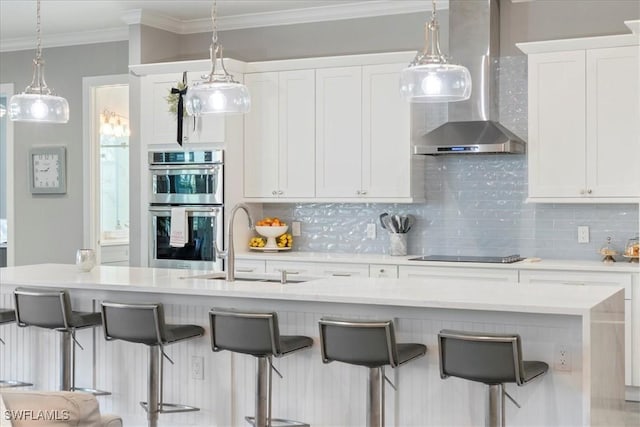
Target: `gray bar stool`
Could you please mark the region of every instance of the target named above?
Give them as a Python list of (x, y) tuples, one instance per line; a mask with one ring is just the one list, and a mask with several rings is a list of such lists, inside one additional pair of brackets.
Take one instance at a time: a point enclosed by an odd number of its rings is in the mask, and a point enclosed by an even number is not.
[(547, 372), (549, 367), (547, 363), (539, 361), (522, 361), (521, 337), (516, 334), (503, 334), (473, 333), (449, 330), (443, 330), (438, 334), (441, 378), (445, 379), (452, 376), (483, 383), (488, 385), (487, 403), (488, 405), (485, 417), (485, 426), (494, 427), (505, 427), (505, 411), (504, 407), (505, 395), (520, 409), (520, 405), (504, 390), (504, 383), (515, 383), (519, 386), (523, 386), (534, 379), (542, 376)]
[[(0, 325), (15, 322), (16, 318), (14, 310), (8, 309), (0, 308)], [(0, 380), (0, 388), (19, 387), (23, 387), (32, 386), (33, 384), (25, 382), (13, 380)], [(0, 343), (4, 345), (6, 343), (0, 337)]]
[(384, 401), (385, 397), (384, 388), (384, 380), (390, 381), (385, 377), (384, 366), (388, 365), (394, 368), (425, 355), (427, 349), (426, 345), (415, 343), (396, 343), (394, 324), (392, 320), (380, 321), (363, 321), (323, 318), (319, 322), (322, 359), (324, 363), (337, 361), (369, 368), (367, 411), (367, 427), (381, 427), (385, 425)]
[(149, 346), (148, 395), (148, 402), (139, 402), (147, 413), (148, 427), (157, 427), (159, 414), (164, 413), (169, 413), (199, 411), (199, 408), (180, 404), (163, 403), (163, 359), (166, 357), (172, 365), (173, 362), (164, 351), (165, 345), (204, 335), (204, 329), (198, 325), (180, 324), (166, 324), (162, 303), (144, 304), (130, 304), (111, 302), (102, 302), (101, 307), (104, 333), (106, 341), (120, 340)]
[[(112, 393), (92, 388), (81, 388), (75, 386), (76, 345), (83, 349), (76, 339), (76, 331), (80, 329), (97, 327), (101, 325), (100, 313), (73, 311), (68, 291), (64, 289), (46, 289), (21, 287), (14, 290), (16, 320), (19, 327), (33, 326), (57, 331), (62, 334), (60, 349), (61, 353), (60, 389), (64, 391), (82, 391), (91, 393), (95, 395), (109, 395)], [(92, 369), (95, 373), (95, 349)]]
[(248, 313), (231, 310), (212, 309), (209, 314), (210, 318), (212, 350), (216, 352), (224, 350), (255, 356), (257, 360), (256, 394), (255, 399), (255, 417), (244, 417), (247, 421), (257, 427), (277, 426), (310, 426), (305, 423), (291, 420), (271, 418), (272, 394), (271, 368), (282, 378), (281, 374), (272, 366), (272, 356), (279, 357), (304, 349), (311, 347), (313, 342), (312, 338), (305, 336), (284, 336), (279, 334), (277, 314), (272, 312), (266, 313)]

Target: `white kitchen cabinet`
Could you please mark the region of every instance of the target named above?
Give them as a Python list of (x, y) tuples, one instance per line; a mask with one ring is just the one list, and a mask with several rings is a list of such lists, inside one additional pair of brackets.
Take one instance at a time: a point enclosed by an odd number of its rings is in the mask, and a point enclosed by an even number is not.
[(315, 70), (298, 70), (296, 71), (272, 72), (248, 74), (244, 78), (252, 97), (252, 109), (244, 118), (244, 197), (249, 198), (262, 198), (297, 199), (312, 198), (315, 194), (315, 174), (314, 170), (315, 140)]
[[(631, 339), (626, 342), (630, 342), (631, 352), (631, 366), (632, 370), (631, 385), (638, 387), (640, 387), (640, 273), (632, 275), (632, 300), (625, 300), (625, 318), (627, 311), (631, 311)], [(631, 310), (627, 309), (630, 304)]]
[(264, 274), (266, 271), (266, 263), (264, 260), (242, 259), (235, 259), (235, 273), (241, 273)]
[(421, 159), (413, 159), (411, 153), (410, 130), (410, 105), (401, 97), (398, 89), (400, 72), (407, 64), (382, 64), (374, 65), (318, 69), (316, 75), (316, 197), (334, 199), (352, 199), (407, 202), (423, 199), (424, 195), (420, 184), (424, 178), (419, 179)]
[(266, 265), (266, 273), (280, 273), (282, 270), (286, 270), (288, 274), (296, 274), (302, 276), (314, 276), (325, 277), (329, 276), (342, 277), (369, 277), (369, 265), (356, 263), (337, 263), (315, 262), (279, 261), (275, 261), (267, 260)]
[[(177, 144), (177, 131), (176, 114), (169, 112), (169, 105), (166, 98), (170, 95), (170, 91), (182, 80), (182, 73), (170, 73), (168, 74), (147, 75), (142, 78), (141, 89), (141, 140), (148, 146), (163, 144)], [(207, 115), (199, 118), (194, 121), (194, 117), (188, 116), (183, 119), (183, 144), (196, 143), (223, 143), (225, 139), (225, 123), (223, 115)], [(200, 73), (188, 73), (188, 82), (200, 80)]]
[(448, 267), (420, 266), (407, 266), (401, 265), (399, 268), (399, 278), (408, 278), (431, 279), (435, 281), (450, 281), (458, 283), (464, 282), (473, 283), (498, 283), (502, 282), (515, 285), (518, 281), (518, 271), (509, 269), (473, 268), (466, 267), (462, 268)]
[(129, 244), (110, 244), (108, 245), (100, 245), (100, 265), (129, 266)]
[(584, 272), (566, 271), (542, 271), (520, 270), (520, 283), (529, 285), (542, 284), (575, 285), (582, 286), (586, 285), (605, 286), (616, 286), (624, 288), (625, 294), (625, 384), (630, 385), (640, 385), (633, 374), (640, 369), (640, 362), (635, 362), (640, 359), (640, 353), (635, 357), (632, 356), (634, 347), (634, 337), (638, 332), (634, 330), (633, 320), (634, 318), (634, 311), (632, 301), (632, 294), (633, 274), (629, 273)]
[(398, 266), (389, 264), (370, 264), (369, 267), (369, 277), (374, 278), (398, 278)]
[(543, 202), (628, 202), (640, 198), (640, 177), (637, 162), (640, 155), (640, 65), (638, 45), (615, 47), (584, 48), (562, 51), (553, 43), (548, 43), (549, 52), (544, 52), (546, 42), (518, 44), (524, 52), (534, 52), (528, 55), (529, 135), (528, 150), (529, 200)]

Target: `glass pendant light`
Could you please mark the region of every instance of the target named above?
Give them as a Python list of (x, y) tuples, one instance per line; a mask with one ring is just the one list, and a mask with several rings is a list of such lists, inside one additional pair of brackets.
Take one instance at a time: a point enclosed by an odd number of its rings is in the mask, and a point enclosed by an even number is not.
[(44, 76), (44, 61), (42, 58), (42, 53), (40, 31), (40, 0), (37, 0), (37, 24), (36, 28), (37, 36), (36, 57), (33, 61), (34, 65), (33, 79), (30, 85), (26, 87), (23, 93), (11, 97), (8, 108), (10, 121), (32, 122), (57, 123), (67, 123), (69, 119), (69, 106), (66, 99), (55, 95), (51, 89), (47, 87)]
[(472, 85), (470, 73), (466, 67), (449, 63), (449, 58), (441, 53), (439, 42), (439, 25), (436, 18), (436, 1), (432, 0), (433, 6), (431, 20), (425, 25), (425, 37), (426, 41), (424, 51), (417, 54), (414, 60), (401, 73), (400, 90), (403, 97), (413, 103), (426, 103), (462, 101), (470, 98)]
[[(216, 20), (217, 14), (216, 0), (214, 0), (212, 10), (213, 32), (212, 43), (210, 47), (210, 55), (212, 66), (210, 74), (203, 76), (204, 81), (195, 83), (187, 89), (185, 97), (187, 112), (191, 115), (198, 116), (206, 114), (223, 113), (248, 113), (251, 103), (248, 87), (234, 80), (233, 76), (227, 72), (224, 64), (223, 49), (218, 41)], [(216, 72), (216, 62), (219, 57), (222, 72)]]

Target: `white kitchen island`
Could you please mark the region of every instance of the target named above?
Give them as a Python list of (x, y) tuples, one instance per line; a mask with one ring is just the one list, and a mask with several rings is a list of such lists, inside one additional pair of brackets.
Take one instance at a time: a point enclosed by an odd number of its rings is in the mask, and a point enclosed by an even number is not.
[[(180, 270), (100, 266), (85, 274), (72, 265), (47, 264), (0, 269), (0, 307), (13, 307), (11, 292), (17, 286), (63, 287), (70, 290), (75, 309), (91, 309), (102, 300), (136, 302), (164, 302), (168, 323), (196, 323), (208, 329), (208, 310), (213, 307), (276, 311), (279, 315), (281, 333), (311, 335), (316, 343), (311, 350), (274, 360), (284, 379), (274, 376), (274, 416), (302, 420), (314, 426), (355, 426), (364, 425), (367, 369), (338, 363), (322, 364), (317, 343), (319, 317), (326, 316), (357, 318), (396, 319), (398, 342), (419, 342), (428, 345), (427, 356), (388, 373), (399, 391), (387, 388), (387, 426), (472, 426), (484, 423), (485, 386), (454, 378), (440, 380), (436, 334), (442, 329), (519, 333), (522, 337), (524, 359), (545, 361), (551, 366), (547, 376), (524, 387), (507, 384), (507, 391), (523, 405), (521, 410), (507, 402), (507, 423), (511, 426), (623, 426), (622, 409), (624, 398), (624, 289), (594, 286), (565, 286), (479, 283), (475, 285), (416, 279), (329, 278), (288, 284), (186, 278), (204, 273)], [(201, 412), (160, 416), (160, 425), (233, 426), (246, 425), (242, 417), (253, 414), (255, 363), (250, 356), (211, 352), (208, 334), (203, 338), (165, 347), (176, 365), (165, 364), (165, 401), (199, 406)], [(97, 387), (113, 391), (113, 396), (99, 397), (102, 411), (123, 415), (126, 425), (146, 425), (145, 415), (138, 402), (145, 399), (147, 352), (144, 346), (121, 342), (105, 342), (99, 329), (95, 341)], [(57, 337), (48, 331), (3, 326), (0, 334), (8, 344), (0, 349), (0, 377), (29, 380), (43, 389), (57, 388), (58, 366)], [(82, 331), (77, 335), (85, 347), (77, 383), (81, 386), (92, 384), (90, 368), (92, 331)], [(194, 379), (191, 367), (194, 358), (204, 359), (204, 379)], [(562, 348), (570, 356), (566, 370), (558, 370), (557, 355)]]

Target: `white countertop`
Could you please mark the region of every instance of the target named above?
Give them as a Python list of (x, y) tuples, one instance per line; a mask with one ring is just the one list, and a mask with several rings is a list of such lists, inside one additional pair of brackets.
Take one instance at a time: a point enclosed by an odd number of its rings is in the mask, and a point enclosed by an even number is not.
[(97, 266), (90, 272), (80, 272), (75, 265), (53, 264), (41, 264), (27, 266), (0, 268), (0, 282), (3, 286), (35, 286), (64, 287), (70, 289), (139, 292), (158, 294), (175, 294), (205, 297), (226, 297), (331, 303), (344, 303), (395, 306), (550, 314), (585, 315), (592, 308), (618, 292), (623, 293), (623, 288), (605, 286), (568, 286), (476, 283), (476, 284), (444, 282), (424, 279), (324, 278), (301, 283), (289, 284), (251, 282), (239, 280), (235, 282), (182, 277), (202, 275), (203, 271), (109, 266)]
[(571, 260), (550, 260), (535, 258), (528, 258), (522, 261), (509, 264), (489, 263), (455, 262), (411, 261), (411, 259), (422, 255), (395, 256), (376, 254), (332, 253), (292, 251), (288, 252), (269, 253), (261, 252), (248, 252), (236, 253), (236, 259), (279, 261), (312, 262), (344, 263), (387, 264), (398, 265), (466, 268), (492, 268), (516, 270), (559, 270), (582, 271), (617, 272), (633, 272), (640, 273), (640, 264), (621, 261), (610, 264), (606, 264), (599, 261)]

